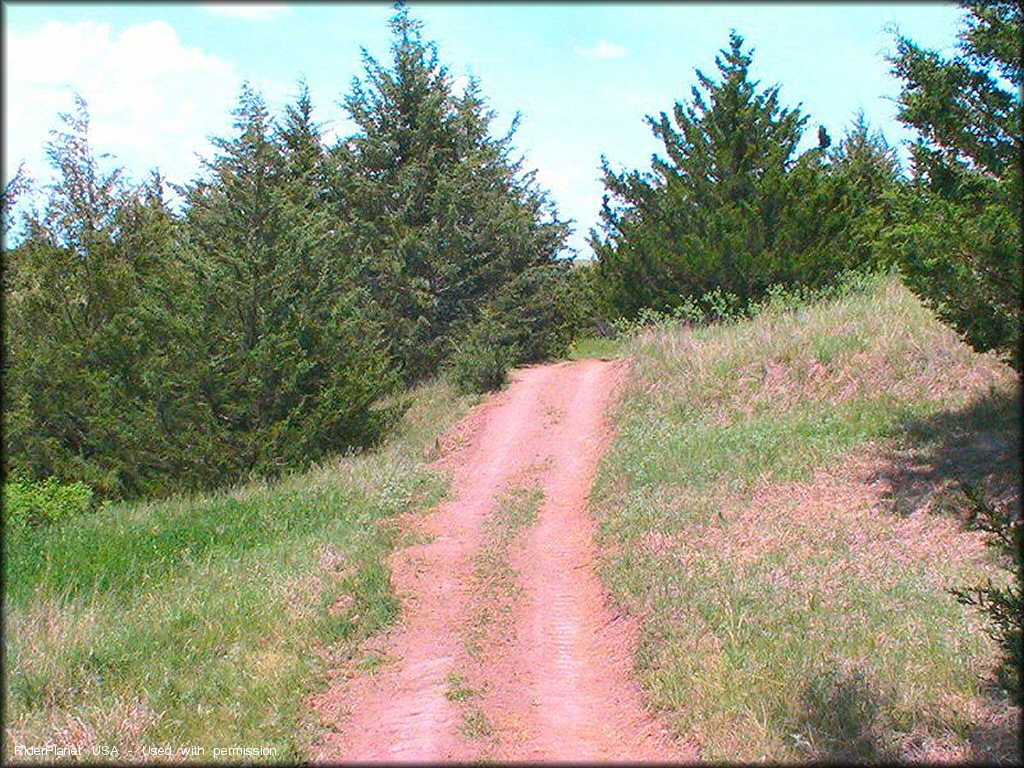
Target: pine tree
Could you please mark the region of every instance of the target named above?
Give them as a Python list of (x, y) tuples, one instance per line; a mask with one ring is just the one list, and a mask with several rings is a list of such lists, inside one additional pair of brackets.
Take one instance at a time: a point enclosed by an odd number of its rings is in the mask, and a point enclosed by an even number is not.
[(291, 265), (283, 288), (284, 304), (291, 308), (290, 326), (297, 337), (302, 356), (313, 363), (298, 383), (308, 405), (293, 412), (282, 453), (291, 467), (328, 452), (366, 445), (380, 438), (395, 412), (381, 407), (380, 400), (398, 384), (385, 333), (383, 319), (367, 288), (361, 283), (360, 261), (355, 254), (355, 241), (351, 229), (332, 215), (327, 204), (331, 189), (331, 173), (319, 126), (313, 122), (311, 97), (304, 81), (295, 104), (287, 107), (285, 122), (277, 134), (283, 157), (281, 185), (287, 219), (292, 222), (290, 233)]
[(848, 131), (839, 144), (829, 150), (828, 159), (834, 174), (849, 179), (852, 194), (859, 199), (868, 200), (876, 199), (889, 190), (899, 177), (900, 169), (895, 149), (891, 147), (881, 131), (873, 131), (863, 112), (859, 111)]
[(3, 217), (0, 221), (6, 243), (14, 224), (14, 214), (19, 198), (32, 187), (32, 183), (28, 176), (23, 164), (20, 164), (13, 178), (4, 185), (2, 201), (0, 205), (0, 213)]
[(506, 135), (496, 138), (490, 135), (495, 113), (487, 107), (477, 82), (471, 82), (462, 94), (455, 94), (448, 70), (440, 63), (436, 45), (423, 39), (421, 24), (410, 18), (407, 7), (399, 6), (392, 20), (392, 65), (387, 68), (364, 51), (365, 79), (355, 81), (344, 103), (359, 132), (331, 152), (335, 175), (334, 212), (354, 230), (374, 299), (383, 310), (395, 353), (409, 382), (430, 374), (452, 351), (452, 340), (479, 319), (482, 309), (511, 279), (529, 269), (555, 262), (567, 230), (520, 160), (511, 156), (516, 120)]
[(892, 198), (898, 192), (903, 181), (902, 170), (895, 149), (890, 145), (881, 131), (872, 130), (861, 110), (840, 143), (829, 153), (830, 175), (835, 182), (832, 186), (834, 198), (825, 207), (839, 226), (826, 240), (839, 255), (846, 258), (845, 268), (856, 268), (882, 265), (886, 259), (878, 247), (879, 232), (892, 222)]
[(887, 258), (878, 245), (879, 233), (892, 222), (892, 198), (901, 184), (901, 169), (895, 152), (881, 132), (873, 130), (860, 111), (843, 137), (838, 142), (803, 153), (790, 175), (790, 199), (786, 225), (788, 234), (784, 239), (793, 255), (792, 279), (805, 285), (822, 285), (831, 282), (839, 271), (883, 267)]
[(977, 349), (1005, 351), (1019, 371), (1021, 308), (1022, 117), (1020, 89), (1024, 83), (1020, 47), (1020, 31), (1024, 22), (1024, 11), (1017, 0), (990, 2), (973, 1), (960, 3), (967, 13), (956, 56), (949, 60), (899, 35), (892, 73), (904, 81), (898, 119), (920, 132), (911, 149), (913, 191), (899, 200), (898, 221), (887, 233), (886, 242), (902, 266), (909, 285)]

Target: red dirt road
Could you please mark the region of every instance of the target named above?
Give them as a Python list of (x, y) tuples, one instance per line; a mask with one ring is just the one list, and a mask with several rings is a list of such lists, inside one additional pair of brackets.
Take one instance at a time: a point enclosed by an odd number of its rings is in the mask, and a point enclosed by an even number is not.
[[(454, 475), (448, 499), (427, 515), (407, 521), (412, 528), (430, 537), (430, 542), (401, 549), (392, 559), (393, 582), (402, 601), (402, 617), (380, 640), (376, 650), (392, 661), (373, 673), (359, 673), (340, 680), (314, 702), (330, 730), (312, 750), (315, 761), (466, 761), (475, 759), (577, 761), (692, 761), (697, 756), (688, 745), (673, 743), (644, 708), (639, 688), (631, 676), (635, 633), (632, 622), (614, 615), (593, 568), (596, 555), (587, 500), (595, 468), (608, 440), (607, 409), (625, 372), (624, 363), (590, 360), (517, 370), (507, 391), (492, 396), (445, 437), (445, 461)], [(466, 648), (481, 606), (497, 602), (481, 585), (480, 550), (490, 542), (491, 521), (503, 497), (514, 488), (539, 488), (543, 495), (535, 522), (503, 551), (517, 583), (506, 616), (484, 632), (483, 647)], [(453, 686), (470, 690), (462, 697)]]

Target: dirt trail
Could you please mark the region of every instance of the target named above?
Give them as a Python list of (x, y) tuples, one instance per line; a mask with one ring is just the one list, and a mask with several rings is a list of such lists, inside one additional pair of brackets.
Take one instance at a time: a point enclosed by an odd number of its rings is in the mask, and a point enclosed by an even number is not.
[[(395, 661), (372, 673), (340, 680), (314, 703), (332, 729), (314, 749), (314, 761), (465, 761), (483, 757), (507, 760), (642, 760), (677, 761), (694, 759), (692, 748), (672, 744), (643, 708), (640, 691), (631, 676), (634, 626), (611, 612), (594, 570), (593, 526), (586, 504), (595, 467), (607, 440), (606, 412), (625, 370), (620, 362), (592, 360), (519, 369), (507, 391), (490, 397), (446, 437), (445, 461), (454, 473), (448, 501), (408, 524), (432, 539), (398, 551), (392, 561), (393, 581), (403, 603), (401, 620), (380, 640), (379, 651)], [(469, 655), (465, 643), (476, 605), (493, 599), (482, 590), (473, 568), (488, 534), (486, 528), (505, 493), (515, 487), (538, 487), (544, 493), (536, 521), (506, 553), (518, 584), (510, 615), (501, 627), (503, 634)], [(468, 704), (452, 694), (453, 680), (464, 680), (473, 692), (472, 713), (488, 726), (485, 736), (466, 728)]]

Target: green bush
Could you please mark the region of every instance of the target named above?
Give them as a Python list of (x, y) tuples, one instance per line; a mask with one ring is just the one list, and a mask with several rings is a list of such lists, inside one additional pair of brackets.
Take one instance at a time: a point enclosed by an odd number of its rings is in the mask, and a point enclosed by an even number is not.
[(7, 482), (4, 487), (4, 507), (6, 523), (18, 526), (23, 525), (39, 526), (83, 514), (89, 510), (93, 497), (93, 490), (82, 481), (68, 484), (58, 482), (56, 478), (51, 477), (43, 481), (34, 481), (18, 478)]
[(453, 381), (460, 390), (466, 393), (480, 393), (498, 390), (506, 385), (508, 378), (508, 369), (516, 362), (517, 352), (516, 345), (508, 336), (507, 332), (492, 318), (481, 322), (474, 326), (460, 343), (456, 344), (456, 350), (450, 361), (450, 374)]
[(737, 295), (717, 288), (705, 293), (698, 299), (691, 296), (680, 296), (676, 305), (667, 311), (646, 307), (639, 310), (634, 318), (620, 317), (610, 320), (608, 326), (616, 338), (627, 338), (646, 328), (663, 328), (680, 323), (698, 325), (730, 322), (754, 317), (765, 311), (786, 312), (818, 302), (832, 300), (869, 291), (881, 281), (899, 273), (895, 267), (868, 268), (845, 270), (836, 275), (830, 284), (814, 287), (804, 285), (789, 287), (779, 283), (769, 286), (762, 298), (744, 301)]
[(586, 294), (585, 273), (568, 261), (528, 268), (510, 280), (487, 306), (486, 313), (502, 328), (501, 335), (515, 351), (514, 364), (532, 364), (564, 355), (573, 339), (584, 327), (588, 306)]

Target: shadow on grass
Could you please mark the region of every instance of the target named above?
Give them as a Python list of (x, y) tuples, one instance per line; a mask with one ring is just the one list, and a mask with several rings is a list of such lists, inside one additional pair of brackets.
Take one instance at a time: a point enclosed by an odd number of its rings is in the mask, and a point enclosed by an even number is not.
[[(865, 667), (833, 659), (821, 669), (818, 675), (806, 683), (801, 695), (800, 715), (787, 729), (810, 761), (827, 764), (881, 764), (930, 761), (920, 734), (907, 733), (896, 724), (897, 692)], [(968, 754), (957, 753), (956, 758), (974, 764), (1019, 765), (1021, 760), (1020, 711), (1008, 704), (1005, 694), (991, 687), (975, 722), (967, 735)], [(933, 722), (932, 732), (941, 734), (948, 725)], [(942, 755), (942, 746), (931, 758)]]
[(982, 486), (989, 497), (1003, 501), (1015, 496), (1019, 505), (1021, 395), (1019, 386), (1013, 391), (995, 391), (962, 409), (942, 412), (902, 424), (894, 433), (899, 447), (892, 450), (872, 479), (884, 484), (886, 498), (898, 514), (909, 515), (931, 505), (935, 511), (957, 514), (965, 509), (960, 483)]
[(1006, 698), (1006, 694), (995, 685), (986, 684), (986, 701), (981, 713), (968, 735), (970, 750), (969, 760), (973, 762), (1003, 765), (1020, 765), (1022, 756), (1021, 727), (1021, 712), (1009, 704)]
[[(883, 493), (895, 513), (909, 515), (924, 509), (953, 516), (969, 527), (973, 524), (971, 507), (963, 491), (964, 484), (981, 489), (985, 498), (992, 502), (1009, 517), (1021, 515), (1021, 388), (1019, 384), (1010, 389), (995, 390), (965, 407), (909, 421), (895, 431), (896, 445), (884, 458), (881, 468), (872, 479), (883, 484)], [(970, 750), (968, 760), (996, 764), (1019, 764), (1021, 759), (1020, 712), (1007, 701), (1007, 693), (995, 684), (986, 683), (979, 717), (968, 735)]]
[(888, 714), (893, 708), (894, 693), (885, 689), (862, 667), (845, 665), (833, 661), (814, 679), (807, 684), (802, 694), (801, 715), (796, 723), (797, 737), (812, 759), (818, 762), (839, 763), (871, 763), (889, 761), (896, 758), (884, 736), (892, 731), (888, 726)]

